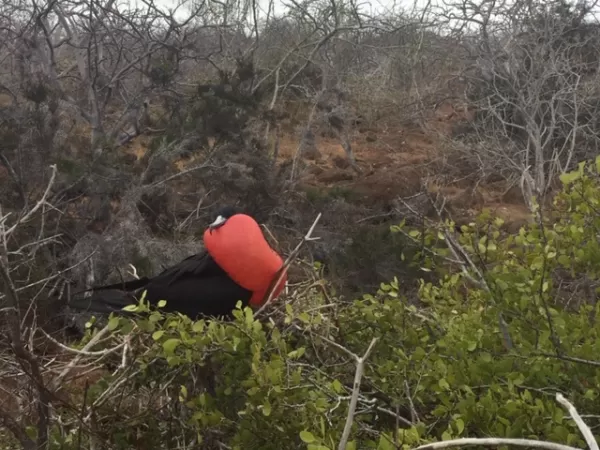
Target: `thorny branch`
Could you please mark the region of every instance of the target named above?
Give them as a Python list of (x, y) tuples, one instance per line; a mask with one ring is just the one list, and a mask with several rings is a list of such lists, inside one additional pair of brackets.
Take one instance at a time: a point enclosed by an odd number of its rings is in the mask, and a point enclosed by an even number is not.
[(275, 294), (277, 286), (280, 284), (288, 268), (298, 255), (302, 247), (306, 242), (318, 240), (320, 237), (313, 237), (312, 234), (321, 217), (321, 213), (320, 212), (306, 234), (290, 254), (284, 262), (282, 266), (276, 274), (272, 283), (266, 294), (266, 300), (262, 306), (258, 310), (254, 315), (257, 316), (270, 304)]

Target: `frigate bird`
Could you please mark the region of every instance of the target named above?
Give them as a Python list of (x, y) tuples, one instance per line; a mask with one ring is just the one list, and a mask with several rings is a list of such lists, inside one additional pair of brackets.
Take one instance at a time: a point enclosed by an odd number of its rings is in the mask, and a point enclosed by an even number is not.
[(166, 312), (178, 312), (194, 319), (207, 316), (230, 317), (239, 300), (243, 306), (260, 307), (266, 299), (266, 295), (282, 271), (284, 272), (280, 282), (274, 290), (275, 297), (281, 293), (287, 278), (280, 255), (269, 246), (259, 225), (251, 216), (239, 213), (233, 207), (225, 207), (220, 210), (216, 219), (204, 232), (204, 250), (185, 259), (154, 276), (104, 286), (92, 287), (90, 296), (71, 301), (69, 305), (72, 309), (98, 313), (123, 312), (123, 307), (137, 303), (143, 292), (149, 305), (156, 307), (161, 300), (167, 301), (162, 310)]

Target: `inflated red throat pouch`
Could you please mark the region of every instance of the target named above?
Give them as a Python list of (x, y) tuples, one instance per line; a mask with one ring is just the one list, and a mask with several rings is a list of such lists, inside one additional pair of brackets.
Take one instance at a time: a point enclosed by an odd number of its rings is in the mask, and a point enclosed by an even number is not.
[[(252, 306), (260, 306), (276, 274), (283, 265), (283, 260), (269, 245), (258, 223), (250, 216), (243, 214), (236, 214), (228, 219), (223, 225), (212, 230), (208, 229), (204, 232), (204, 242), (206, 249), (219, 266), (239, 285), (253, 292), (250, 302)], [(287, 278), (286, 273), (275, 291), (275, 296), (279, 295), (283, 289)]]

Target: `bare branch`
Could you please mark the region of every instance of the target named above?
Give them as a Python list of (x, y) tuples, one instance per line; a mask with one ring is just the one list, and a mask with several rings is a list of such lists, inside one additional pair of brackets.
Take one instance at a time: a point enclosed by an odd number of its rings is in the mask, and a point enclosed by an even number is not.
[(364, 364), (371, 352), (378, 339), (379, 338), (373, 338), (364, 355), (361, 357), (346, 350), (349, 353), (353, 356), (356, 362), (356, 368), (351, 399), (345, 425), (340, 442), (338, 446), (338, 450), (345, 450), (349, 439), (354, 420), (354, 416), (359, 395), (361, 382), (364, 370)]
[(556, 399), (560, 404), (566, 408), (582, 433), (590, 449), (591, 450), (599, 450), (599, 447), (590, 428), (585, 423), (574, 406), (558, 391), (556, 394)]
[(321, 217), (321, 213), (319, 213), (309, 230), (303, 238), (289, 255), (282, 266), (276, 274), (272, 283), (266, 294), (266, 300), (262, 306), (258, 310), (254, 315), (257, 316), (270, 304), (275, 294), (277, 287), (281, 282), (287, 270), (299, 253), (302, 247), (306, 242), (318, 240), (318, 237), (312, 237), (312, 234)]
[(56, 164), (49, 167), (52, 169), (51, 177), (48, 183), (45, 191), (40, 200), (36, 204), (33, 208), (28, 211), (21, 217), (17, 221), (13, 226), (5, 230), (4, 233), (5, 238), (16, 230), (21, 223), (27, 223), (40, 208), (46, 204), (47, 199), (54, 184), (56, 176), (57, 170)]
[(495, 447), (507, 445), (512, 445), (521, 447), (536, 448), (548, 450), (582, 450), (578, 448), (565, 445), (548, 442), (525, 439), (497, 438), (463, 438), (438, 442), (437, 442), (416, 447), (414, 450), (437, 450), (456, 447), (479, 446), (486, 446)]

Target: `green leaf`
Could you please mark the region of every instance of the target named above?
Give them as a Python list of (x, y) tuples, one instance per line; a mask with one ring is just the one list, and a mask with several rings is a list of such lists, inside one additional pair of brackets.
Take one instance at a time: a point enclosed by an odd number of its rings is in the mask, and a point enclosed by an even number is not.
[(301, 347), (288, 353), (287, 357), (291, 359), (298, 359), (304, 354), (305, 350), (305, 348), (303, 347)]
[(316, 440), (313, 434), (310, 432), (306, 430), (304, 430), (299, 433), (299, 435), (300, 437), (303, 442), (309, 444), (315, 441)]
[(120, 320), (120, 318), (115, 316), (110, 319), (107, 326), (109, 331), (113, 331), (114, 330), (118, 327)]
[(166, 300), (160, 300), (157, 305), (159, 307), (157, 308), (162, 308), (166, 306), (167, 302)]
[(199, 333), (203, 331), (204, 331), (205, 326), (205, 322), (201, 320), (194, 322), (192, 329), (195, 333)]
[(254, 320), (253, 316), (253, 312), (251, 308), (247, 307), (246, 307), (244, 311), (245, 317), (245, 322), (248, 327), (252, 326)]
[(378, 442), (377, 449), (378, 450), (395, 450), (395, 445), (394, 447), (393, 443), (389, 437), (384, 434), (382, 434)]
[(574, 172), (569, 172), (561, 174), (559, 177), (561, 181), (564, 185), (568, 185), (574, 182), (580, 178), (581, 174), (577, 171), (572, 171)]
[(163, 348), (166, 354), (172, 355), (177, 347), (177, 346), (181, 344), (181, 340), (176, 338), (172, 338), (167, 340), (163, 343)]
[(160, 339), (164, 334), (164, 330), (158, 330), (152, 334), (152, 339), (156, 341)]
[(149, 322), (152, 323), (156, 323), (162, 319), (161, 314), (155, 311), (150, 315), (149, 320)]
[(302, 312), (298, 317), (301, 321), (308, 324), (309, 322), (310, 324), (310, 317), (306, 312)]
[(336, 379), (332, 382), (332, 387), (335, 392), (339, 394), (342, 391), (343, 387), (341, 383)]
[(131, 304), (133, 305), (128, 305), (122, 308), (122, 310), (130, 312), (134, 312), (138, 310), (138, 305), (135, 305)]
[(596, 393), (594, 390), (590, 389), (587, 389), (584, 394), (584, 398), (588, 400), (592, 400), (595, 399), (596, 395)]
[(458, 418), (455, 423), (457, 428), (457, 434), (460, 435), (464, 431), (465, 425), (463, 420), (459, 418)]
[(263, 405), (262, 412), (264, 416), (270, 416), (272, 409), (271, 404), (268, 402)]

